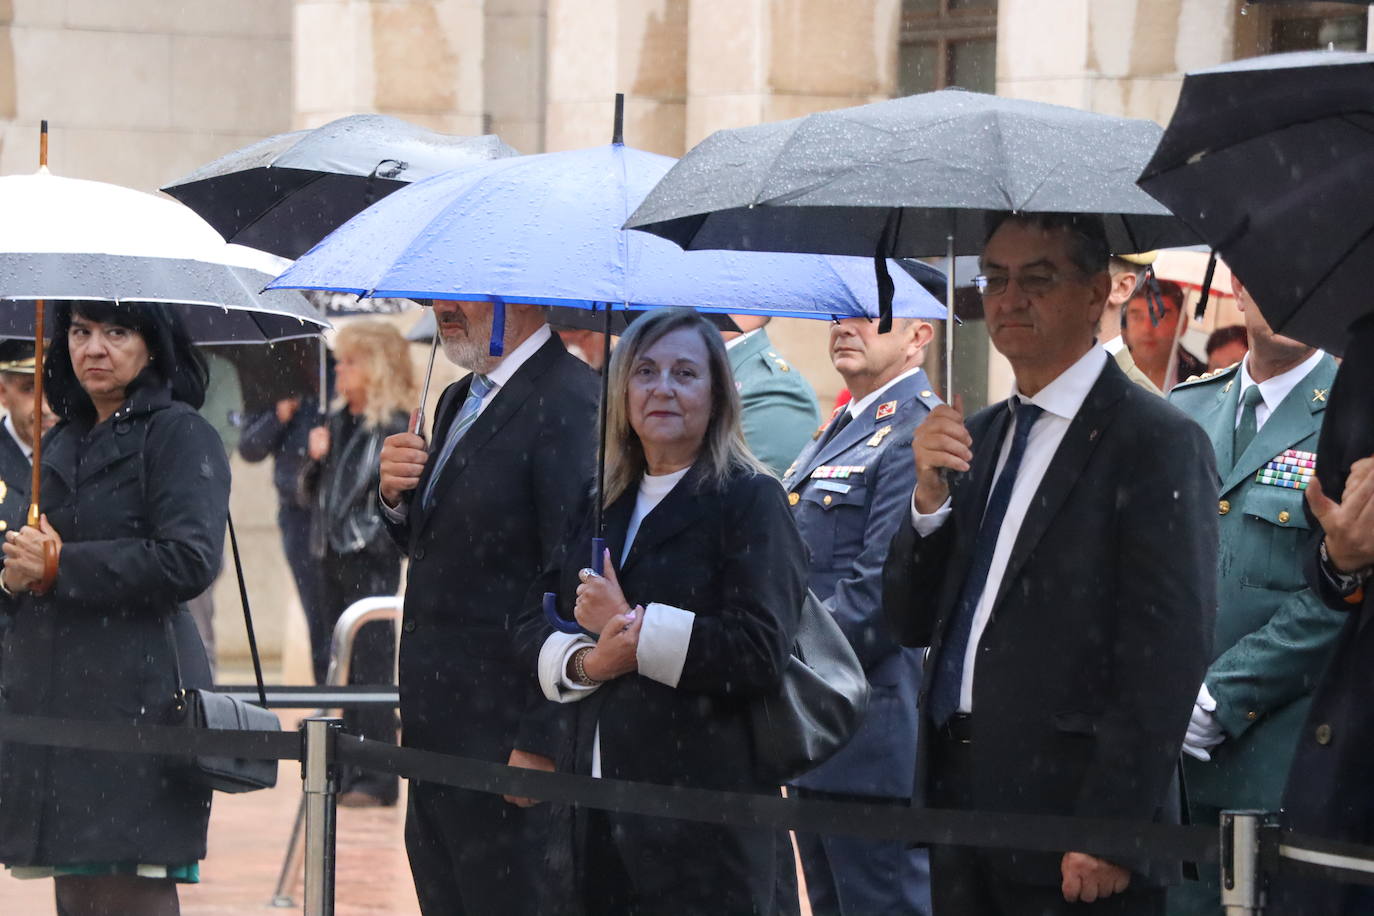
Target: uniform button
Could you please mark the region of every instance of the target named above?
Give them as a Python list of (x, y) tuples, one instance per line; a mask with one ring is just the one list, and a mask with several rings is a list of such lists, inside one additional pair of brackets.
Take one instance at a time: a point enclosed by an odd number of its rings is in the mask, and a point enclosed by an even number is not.
[(826, 495), (822, 501), (825, 506), (829, 506), (833, 501), (833, 497), (830, 495)]
[(1246, 718), (1251, 721), (1254, 721), (1258, 719), (1258, 713), (1254, 710), (1246, 712)]
[(1287, 510), (1283, 510), (1279, 512), (1277, 517), (1279, 522), (1282, 524), (1286, 524), (1290, 518), (1290, 514)]
[(416, 549), (413, 555), (413, 559), (418, 561), (424, 559), (425, 555), (425, 551), (423, 547), (421, 547)]
[(1332, 730), (1330, 724), (1322, 723), (1315, 728), (1315, 736), (1317, 743), (1324, 746), (1330, 744), (1332, 739)]
[(7, 521), (0, 519), (0, 532), (7, 530)]
[(788, 501), (790, 506), (796, 506), (799, 502), (800, 498), (799, 493), (793, 492), (788, 495)]
[(413, 633), (415, 630), (415, 622), (412, 620), (406, 620), (403, 624), (403, 630), (408, 633)]
[(1229, 513), (1231, 507), (1229, 501), (1224, 499), (1219, 501), (1219, 514), (1224, 516)]
[(930, 390), (924, 390), (919, 393), (922, 398), (927, 398), (932, 396), (933, 392)]

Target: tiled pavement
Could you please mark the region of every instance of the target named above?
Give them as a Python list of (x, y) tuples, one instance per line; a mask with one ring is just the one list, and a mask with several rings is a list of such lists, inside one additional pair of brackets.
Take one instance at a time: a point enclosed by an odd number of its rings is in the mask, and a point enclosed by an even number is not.
[[(292, 890), (295, 908), (273, 909), (269, 907), (300, 796), (299, 765), (288, 761), (281, 766), (276, 789), (240, 795), (216, 794), (213, 804), (207, 859), (202, 863), (202, 883), (181, 888), (183, 916), (238, 916), (301, 912), (300, 883)], [(404, 799), (398, 807), (375, 809), (339, 809), (336, 916), (416, 916), (418, 912), (403, 845)], [(20, 881), (0, 873), (0, 914), (7, 916), (47, 916), (54, 913), (51, 880)]]

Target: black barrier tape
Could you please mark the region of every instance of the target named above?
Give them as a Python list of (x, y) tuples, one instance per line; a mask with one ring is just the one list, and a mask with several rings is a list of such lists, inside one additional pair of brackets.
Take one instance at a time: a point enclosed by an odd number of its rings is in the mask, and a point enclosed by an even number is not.
[(744, 827), (762, 827), (883, 840), (1049, 852), (1076, 850), (1122, 860), (1179, 860), (1207, 863), (1218, 862), (1218, 833), (1210, 828), (1053, 816), (956, 811), (828, 801), (667, 786), (515, 768), (496, 763), (425, 752), (341, 734), (338, 744), (338, 760), (355, 766), (464, 789), (621, 812)]
[(1271, 870), (1279, 870), (1304, 877), (1324, 879), (1341, 883), (1374, 886), (1374, 847), (1330, 840), (1295, 833), (1289, 830), (1278, 830), (1276, 843), (1266, 856), (1266, 865)]
[[(1211, 828), (1057, 816), (923, 809), (686, 788), (538, 771), (402, 747), (340, 734), (337, 746), (337, 760), (372, 770), (454, 787), (613, 811), (734, 826), (785, 829), (915, 843), (1056, 852), (1071, 849), (1123, 860), (1179, 860), (1207, 864), (1219, 861), (1218, 837)], [(101, 723), (0, 713), (0, 741), (98, 751), (182, 756), (201, 755), (300, 761), (303, 750), (299, 733), (200, 729)], [(1346, 883), (1374, 885), (1374, 848), (1281, 831), (1277, 844), (1270, 843), (1265, 857), (1270, 868)]]
[(186, 756), (215, 756), (253, 759), (297, 760), (301, 758), (301, 736), (295, 732), (267, 732), (117, 724), (37, 717), (0, 713), (0, 740), (36, 745), (98, 751)]

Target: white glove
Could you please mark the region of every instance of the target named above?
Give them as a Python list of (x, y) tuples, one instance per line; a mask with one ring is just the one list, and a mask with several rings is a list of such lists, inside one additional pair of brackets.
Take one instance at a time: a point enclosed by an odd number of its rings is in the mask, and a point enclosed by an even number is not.
[(1201, 761), (1211, 761), (1210, 750), (1224, 741), (1226, 736), (1214, 715), (1217, 704), (1204, 683), (1200, 688), (1187, 730), (1182, 748), (1183, 752)]

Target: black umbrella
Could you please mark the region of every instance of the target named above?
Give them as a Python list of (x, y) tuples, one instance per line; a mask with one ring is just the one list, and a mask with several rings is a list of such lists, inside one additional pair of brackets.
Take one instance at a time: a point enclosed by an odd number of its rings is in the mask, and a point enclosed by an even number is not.
[[(1154, 122), (1113, 117), (1059, 106), (950, 89), (773, 123), (716, 132), (688, 153), (651, 192), (625, 225), (666, 237), (685, 248), (807, 252), (874, 256), (880, 291), (887, 279), (883, 258), (978, 254), (985, 239), (987, 213), (1006, 211), (1103, 214), (1113, 251), (1133, 252), (1196, 241), (1196, 237), (1133, 183), (1162, 132)], [(957, 279), (952, 274), (945, 294), (951, 304)], [(947, 333), (946, 368), (950, 368), (952, 334)]]
[(275, 135), (224, 156), (161, 189), (193, 209), (229, 241), (295, 259), (311, 248), (324, 236), (379, 199), (415, 180), (475, 162), (518, 154), (493, 135), (469, 137), (440, 134), (388, 116), (369, 114), (344, 117), (318, 128)]
[(1350, 324), (1374, 310), (1374, 182), (1374, 54), (1335, 52), (1300, 52), (1244, 60), (1186, 75), (1175, 114), (1155, 154), (1140, 177), (1140, 186), (1173, 210), (1215, 249), (1247, 286), (1272, 327), (1278, 332), (1340, 354)]

